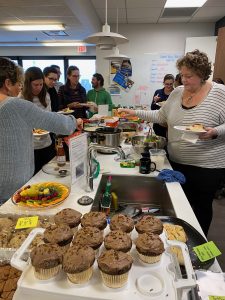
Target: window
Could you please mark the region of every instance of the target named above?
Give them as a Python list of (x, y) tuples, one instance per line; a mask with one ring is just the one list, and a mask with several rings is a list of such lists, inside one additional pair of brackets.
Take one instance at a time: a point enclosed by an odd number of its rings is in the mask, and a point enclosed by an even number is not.
[(73, 65), (78, 67), (80, 71), (80, 76), (81, 74), (80, 81), (81, 84), (86, 90), (87, 93), (92, 87), (91, 82), (92, 76), (96, 71), (96, 60), (94, 59), (69, 59), (68, 64), (69, 62), (69, 66)]
[(38, 67), (42, 70), (46, 67), (51, 65), (54, 64), (59, 66), (62, 74), (60, 78), (60, 82), (65, 83), (65, 80), (63, 75), (64, 71), (64, 61), (62, 59), (58, 60), (46, 59), (23, 59), (23, 65), (24, 71), (30, 67), (34, 66)]

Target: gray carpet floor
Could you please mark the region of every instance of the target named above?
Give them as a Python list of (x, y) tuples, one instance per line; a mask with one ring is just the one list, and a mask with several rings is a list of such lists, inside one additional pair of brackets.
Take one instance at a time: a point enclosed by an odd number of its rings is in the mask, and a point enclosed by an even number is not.
[(221, 255), (217, 257), (219, 263), (224, 273), (225, 271), (225, 198), (220, 198), (222, 199), (215, 199), (213, 203), (213, 218), (208, 235), (207, 237), (208, 241), (213, 241), (217, 246), (222, 253)]

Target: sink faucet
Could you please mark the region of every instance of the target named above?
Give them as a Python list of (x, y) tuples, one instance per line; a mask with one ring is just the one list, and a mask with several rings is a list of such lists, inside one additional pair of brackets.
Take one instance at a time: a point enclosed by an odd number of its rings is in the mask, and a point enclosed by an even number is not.
[(117, 147), (103, 146), (96, 143), (90, 143), (89, 148), (88, 146), (87, 163), (87, 184), (86, 191), (89, 192), (93, 191), (93, 173), (92, 162), (93, 152), (99, 150), (106, 150), (115, 151), (120, 157), (120, 159), (126, 159), (126, 156), (124, 152), (121, 147)]

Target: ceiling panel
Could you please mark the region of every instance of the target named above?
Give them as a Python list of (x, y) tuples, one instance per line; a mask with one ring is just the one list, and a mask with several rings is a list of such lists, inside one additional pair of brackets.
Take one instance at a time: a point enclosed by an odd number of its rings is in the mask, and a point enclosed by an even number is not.
[[(198, 17), (207, 17), (211, 18), (214, 17), (218, 17), (218, 19), (223, 17), (225, 15), (225, 11), (224, 7), (212, 7), (208, 8), (206, 7), (202, 7), (202, 8), (198, 10), (196, 14), (193, 16)], [(209, 12), (209, 8), (210, 10), (210, 15)]]
[(157, 23), (158, 17), (159, 16), (154, 16), (156, 17), (142, 18), (132, 18), (128, 19), (128, 24), (133, 24), (133, 23), (137, 24), (139, 24), (137, 23), (142, 24)]
[[(214, 7), (218, 6), (221, 7), (225, 7), (225, 1), (223, 0), (208, 0), (204, 5), (203, 7), (207, 7), (209, 6)], [(225, 15), (225, 12), (224, 13)]]
[(59, 23), (66, 24), (66, 26), (79, 25), (80, 25), (80, 23), (75, 16), (69, 17), (49, 17), (43, 16), (45, 17), (22, 17), (21, 20), (22, 21), (26, 23), (29, 23), (40, 24), (40, 22), (44, 24), (44, 23), (47, 24)]
[[(127, 7), (125, 5), (125, 0), (108, 0), (107, 3), (108, 10), (109, 9), (114, 8), (112, 9), (119, 8), (123, 8)], [(105, 0), (91, 0), (92, 3), (94, 7), (98, 9), (100, 8), (105, 9), (106, 5)], [(139, 1), (141, 0), (137, 0)]]
[(149, 7), (161, 7), (161, 8), (165, 6), (166, 0), (137, 0), (139, 1), (135, 0), (126, 0), (127, 8), (138, 8), (142, 7), (140, 8)]
[(190, 19), (189, 17), (187, 18), (184, 17), (180, 18), (160, 18), (158, 21), (158, 23), (188, 23)]
[(127, 11), (127, 15), (129, 22), (130, 20), (130, 18), (146, 18), (150, 17), (159, 16), (161, 13), (162, 9), (160, 8), (152, 8), (148, 7), (150, 8), (145, 8), (129, 9), (128, 7)]

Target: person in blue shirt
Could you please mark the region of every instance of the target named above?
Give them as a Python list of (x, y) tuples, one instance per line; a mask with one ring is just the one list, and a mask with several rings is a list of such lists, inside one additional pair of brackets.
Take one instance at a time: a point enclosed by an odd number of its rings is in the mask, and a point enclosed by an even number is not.
[[(166, 101), (172, 91), (173, 91), (174, 87), (174, 76), (171, 74), (167, 74), (164, 76), (163, 83), (164, 87), (161, 89), (157, 89), (154, 94), (153, 99), (151, 106), (151, 110), (159, 110), (162, 104), (163, 101)], [(153, 128), (156, 135), (166, 137), (167, 135), (167, 128), (158, 124), (153, 124)], [(160, 104), (161, 101), (161, 105)]]

